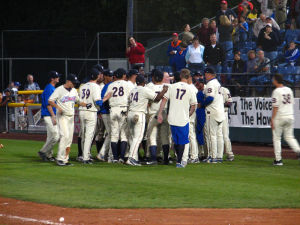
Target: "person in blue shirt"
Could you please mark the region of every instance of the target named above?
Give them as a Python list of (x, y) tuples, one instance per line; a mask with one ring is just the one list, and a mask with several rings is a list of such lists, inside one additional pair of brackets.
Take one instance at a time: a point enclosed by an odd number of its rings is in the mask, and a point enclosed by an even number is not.
[(38, 153), (39, 157), (44, 161), (55, 161), (55, 158), (53, 156), (53, 149), (54, 145), (58, 142), (59, 138), (59, 134), (58, 129), (56, 118), (56, 109), (50, 106), (48, 102), (49, 97), (51, 96), (55, 89), (56, 84), (59, 83), (60, 74), (59, 74), (55, 71), (50, 71), (49, 74), (49, 82), (47, 86), (45, 88), (41, 96), (42, 101), (41, 114), (42, 118), (43, 118), (46, 125), (47, 133), (47, 138), (46, 142), (42, 148)]
[(168, 45), (167, 54), (169, 58), (169, 64), (171, 68), (172, 66), (172, 71), (175, 72), (176, 72), (174, 61), (175, 56), (178, 51), (180, 51), (180, 47), (179, 46), (181, 42), (181, 39), (180, 41), (177, 33), (173, 33), (172, 36), (172, 42)]
[(239, 49), (241, 49), (245, 47), (245, 42), (246, 42), (248, 38), (248, 34), (249, 28), (247, 21), (246, 23), (246, 18), (243, 16), (240, 17), (240, 22), (239, 27), (240, 25), (239, 32)]
[(177, 72), (178, 71), (182, 71), (180, 70), (186, 67), (186, 59), (185, 59), (187, 51), (187, 44), (186, 44), (182, 42), (181, 42), (179, 46), (180, 46), (180, 50), (176, 52), (175, 56), (174, 57), (174, 64)]
[[(110, 109), (108, 101), (107, 101), (105, 102), (104, 102), (98, 113), (101, 114), (102, 119), (107, 133), (107, 136), (106, 136), (103, 144), (97, 156), (97, 160), (98, 159), (101, 161), (106, 161), (106, 157), (109, 150), (110, 159), (112, 156), (112, 154), (110, 146), (111, 146), (111, 142), (110, 135), (111, 131), (110, 118)], [(101, 95), (101, 99), (103, 99), (106, 93), (109, 86), (113, 81), (113, 71), (107, 70), (106, 69), (103, 73), (104, 77), (104, 83), (105, 85), (102, 90)]]

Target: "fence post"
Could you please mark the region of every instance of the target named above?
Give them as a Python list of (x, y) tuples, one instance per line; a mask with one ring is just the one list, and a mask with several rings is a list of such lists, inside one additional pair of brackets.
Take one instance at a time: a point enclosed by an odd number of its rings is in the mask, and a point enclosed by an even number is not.
[(99, 53), (100, 48), (99, 37), (99, 32), (97, 32), (97, 62), (99, 65), (100, 51)]
[(10, 57), (9, 62), (9, 83), (13, 82), (12, 81), (12, 60)]
[(6, 104), (6, 108), (5, 106), (6, 110), (6, 113), (5, 111), (6, 115), (6, 121), (5, 119), (6, 123), (6, 131), (8, 134), (9, 130), (9, 116), (8, 111), (8, 107)]
[(65, 81), (67, 79), (68, 71), (68, 61), (66, 57), (65, 62)]

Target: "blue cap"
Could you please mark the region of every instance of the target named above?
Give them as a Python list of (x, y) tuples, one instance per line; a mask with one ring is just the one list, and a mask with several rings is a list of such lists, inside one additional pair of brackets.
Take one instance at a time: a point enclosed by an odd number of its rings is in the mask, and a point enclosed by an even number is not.
[(21, 86), (20, 82), (14, 82), (14, 86), (16, 86), (20, 87)]
[(113, 71), (109, 70), (104, 70), (103, 73), (104, 76), (113, 77)]
[(204, 74), (208, 73), (211, 74), (215, 74), (215, 72), (213, 68), (209, 67), (204, 70)]
[(144, 83), (145, 83), (145, 79), (143, 75), (138, 75), (136, 79), (136, 84), (138, 85)]
[(61, 77), (60, 76), (60, 74), (58, 72), (54, 71), (50, 71), (48, 74), (50, 79), (53, 79)]
[(72, 74), (70, 74), (67, 76), (67, 80), (70, 81), (75, 85), (75, 84), (79, 84), (80, 83), (76, 75)]

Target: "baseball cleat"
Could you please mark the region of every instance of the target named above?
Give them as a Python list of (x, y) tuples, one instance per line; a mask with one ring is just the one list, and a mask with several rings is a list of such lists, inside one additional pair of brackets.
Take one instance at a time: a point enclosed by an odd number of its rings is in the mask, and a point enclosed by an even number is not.
[(150, 161), (145, 163), (147, 164), (145, 165), (157, 165), (159, 163), (156, 161)]
[(227, 156), (227, 161), (231, 161), (229, 162), (234, 161), (234, 156)]
[(118, 160), (118, 163), (123, 164), (126, 162), (121, 158)]
[(81, 156), (79, 156), (75, 159), (79, 162), (83, 162), (83, 157)]
[(40, 158), (44, 161), (49, 161), (45, 153), (39, 151), (38, 154)]
[(200, 163), (200, 162), (198, 158), (194, 159), (191, 159), (190, 162), (192, 164), (196, 164)]
[(66, 163), (62, 162), (64, 161), (58, 160), (57, 159), (56, 164), (59, 166), (66, 166)]
[(283, 166), (283, 164), (282, 160), (277, 161), (275, 160), (274, 159), (273, 165), (276, 166)]
[(104, 155), (100, 154), (99, 154), (95, 157), (100, 161), (101, 161), (105, 162), (105, 158)]
[(181, 165), (183, 164), (177, 163), (176, 164), (176, 168), (185, 168), (185, 166)]
[(141, 166), (141, 164), (139, 162), (132, 158), (129, 158), (126, 163), (127, 165), (136, 166)]
[(94, 163), (90, 160), (83, 160), (82, 163), (85, 164), (92, 164)]
[(54, 162), (57, 160), (53, 157), (48, 157), (47, 159), (49, 160), (47, 161)]
[(119, 160), (117, 160), (113, 159), (112, 162), (113, 163), (119, 163)]
[(113, 159), (109, 157), (107, 162), (109, 163), (113, 163)]
[(201, 162), (206, 163), (210, 163), (211, 157), (210, 157), (203, 159), (203, 161)]
[(221, 158), (217, 158), (217, 162), (219, 163), (223, 163), (223, 159)]
[(212, 159), (211, 158), (210, 163), (214, 164), (218, 163), (218, 160), (216, 159)]

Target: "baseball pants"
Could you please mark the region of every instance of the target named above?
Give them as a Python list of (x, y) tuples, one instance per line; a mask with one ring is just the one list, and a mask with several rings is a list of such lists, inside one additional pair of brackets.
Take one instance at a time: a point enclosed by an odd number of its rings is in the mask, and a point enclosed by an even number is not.
[(67, 163), (69, 159), (69, 155), (66, 154), (66, 149), (71, 147), (72, 142), (73, 138), (74, 126), (74, 116), (58, 115), (57, 116), (57, 120), (60, 138), (59, 146), (57, 156), (57, 160), (63, 161), (63, 162)]
[(207, 132), (208, 143), (207, 143), (210, 155), (213, 159), (219, 158), (223, 158), (224, 146), (224, 144), (222, 130), (223, 121), (217, 121), (214, 117), (209, 114), (206, 114), (206, 118)]
[(43, 118), (46, 126), (47, 132), (47, 137), (46, 142), (40, 151), (40, 152), (45, 153), (48, 158), (51, 158), (53, 154), (53, 149), (54, 145), (58, 142), (59, 138), (58, 127), (57, 125), (53, 125), (52, 121), (51, 116), (46, 116), (44, 117)]
[(160, 141), (162, 145), (169, 145), (169, 125), (167, 121), (167, 114), (165, 113), (163, 113), (163, 119), (164, 119), (162, 124), (159, 124), (157, 121), (156, 115), (155, 114), (151, 115), (149, 120), (148, 127), (148, 139), (150, 146), (158, 146), (158, 137), (160, 137)]
[(276, 161), (278, 161), (282, 159), (281, 152), (281, 138), (282, 134), (284, 135), (284, 139), (292, 149), (294, 152), (298, 153), (300, 152), (300, 148), (298, 143), (294, 136), (294, 119), (290, 118), (276, 118), (274, 121), (273, 137), (273, 141), (275, 157)]
[(97, 123), (97, 112), (87, 111), (80, 111), (79, 114), (80, 119), (81, 135), (81, 145), (83, 148), (83, 159), (84, 161), (88, 161), (90, 158), (90, 152), (92, 144), (94, 137), (95, 130)]
[(228, 111), (225, 111), (225, 120), (223, 122), (222, 130), (224, 142), (226, 155), (227, 154), (229, 157), (233, 157), (234, 155), (232, 151), (232, 147), (231, 142), (229, 136), (229, 124), (228, 115)]
[(117, 143), (120, 139), (121, 141), (122, 142), (127, 142), (127, 133), (126, 135), (127, 127), (127, 107), (112, 107), (110, 111), (111, 132), (111, 142)]
[(103, 118), (97, 116), (97, 120), (95, 132), (95, 141), (103, 141), (105, 132), (105, 126), (103, 120)]
[(196, 137), (195, 129), (196, 121), (196, 115), (195, 113), (190, 117), (189, 130), (189, 144), (186, 144), (185, 147), (183, 156), (182, 161), (188, 162), (187, 161), (190, 155), (191, 160), (197, 159), (198, 157), (199, 152), (198, 151), (198, 145)]
[(106, 135), (104, 143), (100, 151), (100, 154), (104, 156), (106, 156), (108, 152), (110, 158), (112, 158), (111, 144), (111, 128), (110, 115), (108, 114), (102, 114), (102, 117), (103, 121), (106, 131), (107, 135)]
[(128, 115), (128, 123), (130, 134), (130, 139), (131, 139), (130, 143), (129, 157), (134, 159), (138, 161), (138, 154), (139, 146), (142, 141), (144, 136), (145, 126), (145, 114), (142, 112), (132, 112), (130, 111)]

